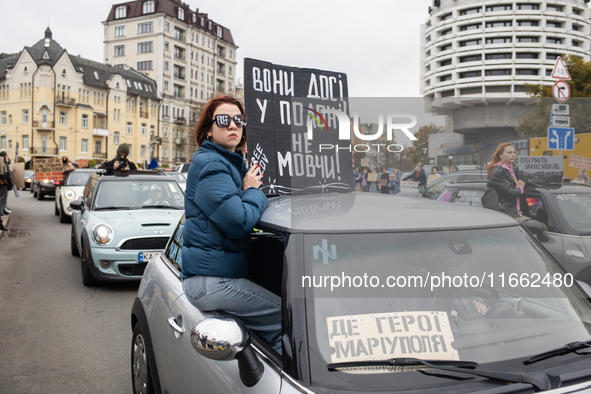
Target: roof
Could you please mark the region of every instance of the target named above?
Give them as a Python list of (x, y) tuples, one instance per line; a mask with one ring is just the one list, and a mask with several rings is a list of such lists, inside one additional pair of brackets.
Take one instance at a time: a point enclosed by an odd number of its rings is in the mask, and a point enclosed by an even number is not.
[(473, 229), (512, 226), (519, 224), (512, 218), (499, 212), (429, 200), (398, 198), (392, 195), (372, 193), (353, 192), (351, 193), (336, 193), (275, 197), (269, 199), (269, 207), (263, 212), (260, 223), (283, 230), (290, 230), (294, 232), (321, 233), (325, 232), (338, 233), (379, 232), (411, 232), (419, 231)]
[[(222, 40), (234, 45), (233, 37), (230, 30), (208, 18), (208, 13), (200, 13), (198, 9), (191, 11), (190, 6), (178, 0), (155, 0), (154, 14), (163, 13), (173, 17), (178, 20), (178, 8), (182, 8), (186, 11), (184, 12), (185, 20), (181, 21), (200, 30), (217, 36), (217, 27), (222, 27)], [(145, 0), (138, 0), (124, 3), (114, 4), (111, 9), (107, 18), (107, 22), (118, 21), (143, 16), (142, 7)], [(115, 18), (116, 9), (124, 5), (127, 9), (127, 16), (124, 18)], [(200, 21), (203, 17), (205, 22), (202, 28)], [(193, 23), (193, 14), (196, 14), (196, 23)], [(212, 21), (212, 30), (209, 30), (209, 22)]]
[(118, 181), (126, 181), (132, 179), (135, 181), (148, 181), (158, 179), (172, 180), (173, 179), (157, 171), (151, 171), (140, 170), (136, 171), (116, 171), (112, 174), (108, 175), (97, 172), (97, 176), (100, 176), (99, 180)]
[[(543, 193), (556, 194), (588, 192), (591, 193), (591, 186), (583, 184), (573, 184), (559, 185), (544, 187), (534, 187), (526, 184), (525, 191), (538, 191)], [(451, 183), (446, 185), (446, 188), (462, 188), (485, 189), (487, 186), (487, 182), (483, 180), (484, 181), (472, 181)]]

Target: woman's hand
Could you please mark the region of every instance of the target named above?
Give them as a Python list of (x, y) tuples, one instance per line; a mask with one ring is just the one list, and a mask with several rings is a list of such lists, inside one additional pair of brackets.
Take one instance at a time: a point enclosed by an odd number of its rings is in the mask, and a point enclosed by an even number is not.
[(517, 183), (517, 185), (522, 187), (523, 189), (525, 186), (525, 182), (521, 180), (518, 180)]
[(253, 187), (258, 189), (261, 186), (262, 182), (261, 180), (264, 174), (259, 174), (261, 167), (257, 164), (253, 164), (250, 168), (243, 179), (243, 191), (246, 191), (248, 188)]

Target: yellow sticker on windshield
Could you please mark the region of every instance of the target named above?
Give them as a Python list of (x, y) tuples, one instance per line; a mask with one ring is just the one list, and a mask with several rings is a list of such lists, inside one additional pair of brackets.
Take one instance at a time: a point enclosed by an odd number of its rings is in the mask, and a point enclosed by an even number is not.
[(458, 351), (450, 346), (454, 340), (447, 313), (439, 311), (422, 311), (420, 312), (410, 312), (371, 314), (348, 316), (327, 317), (327, 324), (329, 343), (333, 350), (331, 356), (331, 363), (398, 358), (417, 358), (431, 360), (459, 360)]

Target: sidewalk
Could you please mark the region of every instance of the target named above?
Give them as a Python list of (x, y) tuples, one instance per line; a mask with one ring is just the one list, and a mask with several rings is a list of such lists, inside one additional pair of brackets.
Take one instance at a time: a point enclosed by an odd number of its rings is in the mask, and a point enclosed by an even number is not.
[[(10, 220), (10, 216), (9, 214), (7, 215), (2, 216), (2, 221), (5, 227), (8, 228), (9, 220)], [(0, 231), (0, 239), (4, 236), (6, 232), (4, 231)]]

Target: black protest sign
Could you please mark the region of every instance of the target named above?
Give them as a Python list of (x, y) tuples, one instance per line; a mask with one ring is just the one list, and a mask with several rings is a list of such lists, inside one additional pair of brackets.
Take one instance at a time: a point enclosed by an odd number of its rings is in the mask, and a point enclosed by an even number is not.
[(520, 156), (518, 159), (518, 172), (519, 180), (523, 181), (527, 184), (540, 186), (545, 185), (559, 184), (562, 182), (563, 172), (563, 157), (539, 156)]
[(248, 156), (249, 166), (256, 163), (261, 166), (264, 177), (261, 189), (268, 195), (324, 192), (331, 191), (353, 191), (355, 187), (351, 158), (350, 138), (339, 145), (339, 126), (335, 115), (329, 112), (335, 109), (348, 116), (347, 100), (348, 99), (347, 74), (323, 70), (298, 68), (278, 65), (254, 59), (245, 59), (244, 69), (245, 77), (245, 109), (248, 120)]

